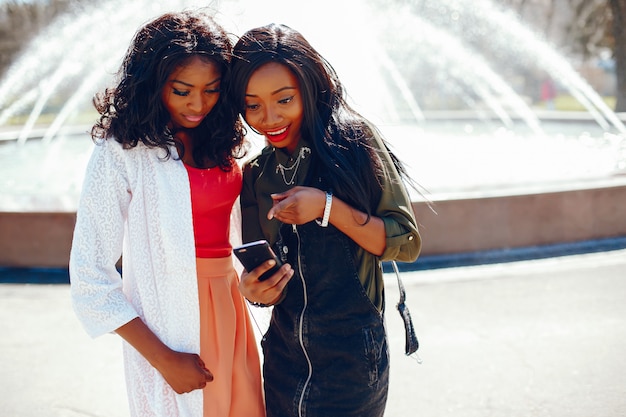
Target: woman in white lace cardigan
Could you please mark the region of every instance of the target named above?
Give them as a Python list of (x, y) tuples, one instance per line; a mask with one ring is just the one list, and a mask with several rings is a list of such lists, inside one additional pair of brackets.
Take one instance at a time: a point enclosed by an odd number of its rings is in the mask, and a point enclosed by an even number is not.
[[(124, 360), (131, 415), (146, 417), (264, 416), (258, 351), (245, 303), (237, 289), (238, 280), (230, 252), (240, 226), (230, 227), (241, 186), (241, 170), (236, 160), (244, 154), (244, 130), (226, 94), (232, 45), (226, 33), (211, 17), (200, 11), (162, 15), (144, 26), (136, 34), (119, 71), (117, 85), (96, 96), (94, 103), (101, 116), (91, 131), (96, 145), (87, 169), (78, 210), (70, 261), (71, 295), (76, 314), (92, 338), (107, 333), (116, 333), (124, 339)], [(122, 256), (122, 273), (115, 267)]]

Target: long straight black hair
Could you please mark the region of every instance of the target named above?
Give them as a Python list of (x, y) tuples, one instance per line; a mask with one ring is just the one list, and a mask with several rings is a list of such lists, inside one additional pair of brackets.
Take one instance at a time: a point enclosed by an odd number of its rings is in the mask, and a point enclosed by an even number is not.
[[(368, 214), (368, 220), (380, 200), (381, 192), (381, 176), (385, 175), (381, 158), (376, 147), (372, 146), (374, 135), (380, 135), (376, 128), (346, 102), (344, 89), (334, 69), (328, 61), (316, 51), (299, 32), (281, 24), (272, 24), (249, 30), (235, 43), (232, 70), (232, 96), (239, 111), (245, 118), (245, 94), (249, 80), (254, 71), (266, 63), (275, 62), (287, 66), (297, 77), (303, 103), (302, 137), (312, 144), (316, 156), (323, 165), (323, 171), (333, 173), (325, 178), (336, 194), (345, 201)], [(395, 155), (389, 152), (396, 168), (402, 176), (407, 177), (405, 169)]]

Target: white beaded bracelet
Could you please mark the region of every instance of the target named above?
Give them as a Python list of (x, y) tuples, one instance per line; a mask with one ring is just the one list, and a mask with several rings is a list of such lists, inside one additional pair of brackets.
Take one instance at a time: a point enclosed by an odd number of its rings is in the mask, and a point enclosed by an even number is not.
[(326, 199), (324, 211), (322, 220), (316, 219), (317, 224), (322, 227), (327, 227), (328, 225), (331, 211), (332, 203), (332, 191), (327, 191), (326, 194)]

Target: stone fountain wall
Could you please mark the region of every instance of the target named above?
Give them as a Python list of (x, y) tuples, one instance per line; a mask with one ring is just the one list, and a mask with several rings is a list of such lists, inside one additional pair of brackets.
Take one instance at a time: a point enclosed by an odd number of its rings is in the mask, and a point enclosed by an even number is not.
[(514, 248), (576, 242), (622, 236), (626, 236), (626, 213), (623, 208), (626, 197), (626, 183), (612, 186), (535, 194), (520, 195), (441, 201), (435, 203), (436, 214), (423, 203), (414, 204), (424, 242), (424, 255), (462, 253), (498, 249)]
[(72, 236), (75, 220), (75, 213), (69, 212), (0, 212), (0, 266), (11, 267), (23, 267), (62, 268), (67, 267), (68, 263)]
[[(616, 181), (612, 184), (591, 188), (532, 194), (436, 201), (432, 203), (437, 215), (423, 202), (413, 203), (424, 242), (422, 255), (440, 255), (468, 253), (496, 249), (518, 248), (626, 236), (626, 213), (623, 208), (626, 197), (626, 181)], [(75, 217), (75, 212), (0, 212), (0, 266), (30, 268), (67, 268)]]

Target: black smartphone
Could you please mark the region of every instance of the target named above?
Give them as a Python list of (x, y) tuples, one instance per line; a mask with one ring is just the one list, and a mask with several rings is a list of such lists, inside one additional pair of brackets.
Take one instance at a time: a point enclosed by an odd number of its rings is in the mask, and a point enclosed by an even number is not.
[(269, 244), (266, 240), (258, 240), (233, 248), (234, 253), (240, 261), (247, 271), (251, 271), (266, 261), (272, 259), (276, 262), (275, 266), (261, 275), (258, 279), (259, 281), (263, 281), (271, 277), (282, 265), (282, 263), (271, 248)]

